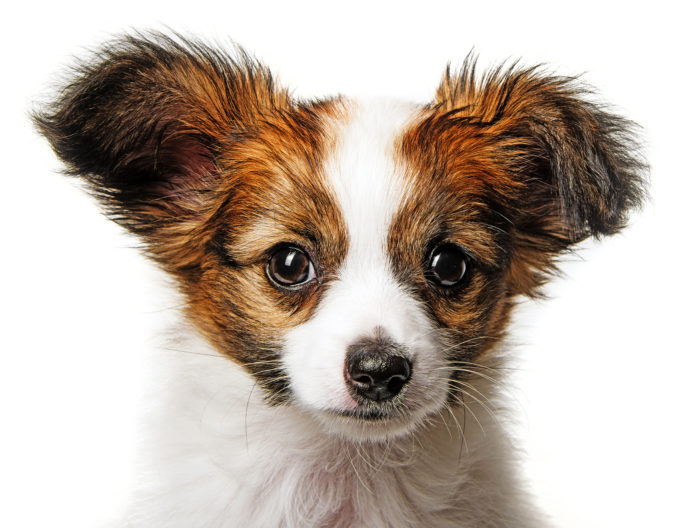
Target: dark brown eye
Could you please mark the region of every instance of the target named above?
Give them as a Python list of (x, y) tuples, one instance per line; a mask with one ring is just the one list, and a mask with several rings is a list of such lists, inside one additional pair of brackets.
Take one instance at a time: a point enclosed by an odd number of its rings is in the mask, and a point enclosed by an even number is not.
[(316, 277), (315, 270), (308, 256), (305, 252), (295, 247), (287, 246), (277, 250), (271, 255), (266, 268), (267, 274), (271, 281), (277, 285), (290, 288), (302, 285), (312, 280)]
[(428, 279), (442, 287), (451, 288), (462, 282), (467, 272), (467, 258), (463, 252), (455, 244), (443, 244), (435, 248), (430, 255), (427, 267), (426, 275)]

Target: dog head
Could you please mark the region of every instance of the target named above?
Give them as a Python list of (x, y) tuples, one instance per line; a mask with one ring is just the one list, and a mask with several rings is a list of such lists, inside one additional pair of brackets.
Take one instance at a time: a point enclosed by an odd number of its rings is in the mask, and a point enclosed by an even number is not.
[(265, 391), (272, 405), (295, 405), (315, 415), (329, 430), (352, 437), (383, 438), (408, 431), (445, 406), (457, 404), (470, 379), (502, 336), (516, 295), (536, 296), (559, 254), (586, 237), (613, 234), (624, 226), (628, 211), (642, 200), (644, 166), (636, 154), (630, 124), (599, 107), (574, 80), (546, 74), (538, 68), (503, 67), (479, 77), (471, 60), (455, 73), (447, 71), (431, 104), (416, 105), (382, 101), (361, 102), (342, 98), (299, 102), (277, 85), (267, 69), (240, 52), (237, 59), (195, 42), (155, 35), (119, 39), (84, 63), (55, 103), (33, 117), (71, 173), (82, 177), (113, 219), (143, 239), (150, 256), (175, 277), (188, 302), (188, 317), (219, 352), (246, 368)]

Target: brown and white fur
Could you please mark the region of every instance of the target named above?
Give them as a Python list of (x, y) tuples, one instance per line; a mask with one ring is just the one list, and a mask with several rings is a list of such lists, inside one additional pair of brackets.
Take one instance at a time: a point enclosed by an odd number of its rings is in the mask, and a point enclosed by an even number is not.
[[(81, 176), (112, 218), (142, 238), (149, 255), (173, 278), (185, 303), (186, 326), (176, 345), (189, 353), (159, 357), (158, 400), (147, 418), (141, 453), (140, 483), (123, 525), (178, 527), (529, 527), (545, 525), (515, 478), (515, 455), (496, 417), (500, 386), (505, 386), (504, 330), (518, 296), (537, 296), (558, 255), (589, 236), (611, 235), (624, 227), (628, 211), (642, 200), (644, 165), (637, 156), (630, 123), (605, 111), (576, 80), (547, 74), (541, 68), (502, 67), (479, 77), (471, 60), (454, 73), (447, 70), (433, 102), (426, 104), (354, 100), (342, 97), (298, 102), (276, 84), (268, 70), (239, 51), (236, 58), (194, 41), (154, 34), (120, 38), (82, 63), (55, 102), (34, 115), (35, 121), (71, 174)], [(370, 376), (391, 371), (384, 386)], [(295, 281), (280, 280), (301, 265)]]

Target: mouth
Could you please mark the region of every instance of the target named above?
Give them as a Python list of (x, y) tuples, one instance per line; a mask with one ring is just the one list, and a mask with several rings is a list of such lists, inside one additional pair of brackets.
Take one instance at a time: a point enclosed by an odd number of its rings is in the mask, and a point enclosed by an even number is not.
[(386, 421), (391, 419), (398, 418), (398, 414), (378, 409), (355, 409), (353, 410), (330, 410), (329, 412), (335, 416), (350, 418), (360, 421), (376, 422), (381, 421)]
[(410, 412), (403, 408), (373, 408), (361, 407), (354, 409), (336, 409), (330, 408), (314, 412), (313, 416), (317, 418), (318, 423), (330, 434), (337, 437), (342, 437), (357, 442), (369, 441), (374, 442), (381, 442), (411, 433), (424, 418), (423, 413), (419, 412)]

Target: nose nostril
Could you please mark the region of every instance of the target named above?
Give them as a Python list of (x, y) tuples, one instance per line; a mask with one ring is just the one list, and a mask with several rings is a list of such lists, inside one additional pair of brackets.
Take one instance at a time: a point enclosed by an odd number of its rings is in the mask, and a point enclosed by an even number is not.
[(372, 377), (368, 376), (370, 375), (366, 375), (360, 374), (362, 375), (356, 375), (352, 376), (352, 380), (360, 384), (365, 385), (372, 385), (373, 381)]
[(405, 384), (407, 380), (406, 376), (397, 375), (390, 378), (387, 383), (387, 388), (391, 394), (398, 394)]
[(392, 399), (400, 393), (411, 377), (411, 364), (409, 360), (401, 355), (395, 353), (395, 348), (361, 346), (356, 348), (350, 348), (346, 359), (347, 383), (352, 390), (353, 397), (360, 400), (384, 401)]

